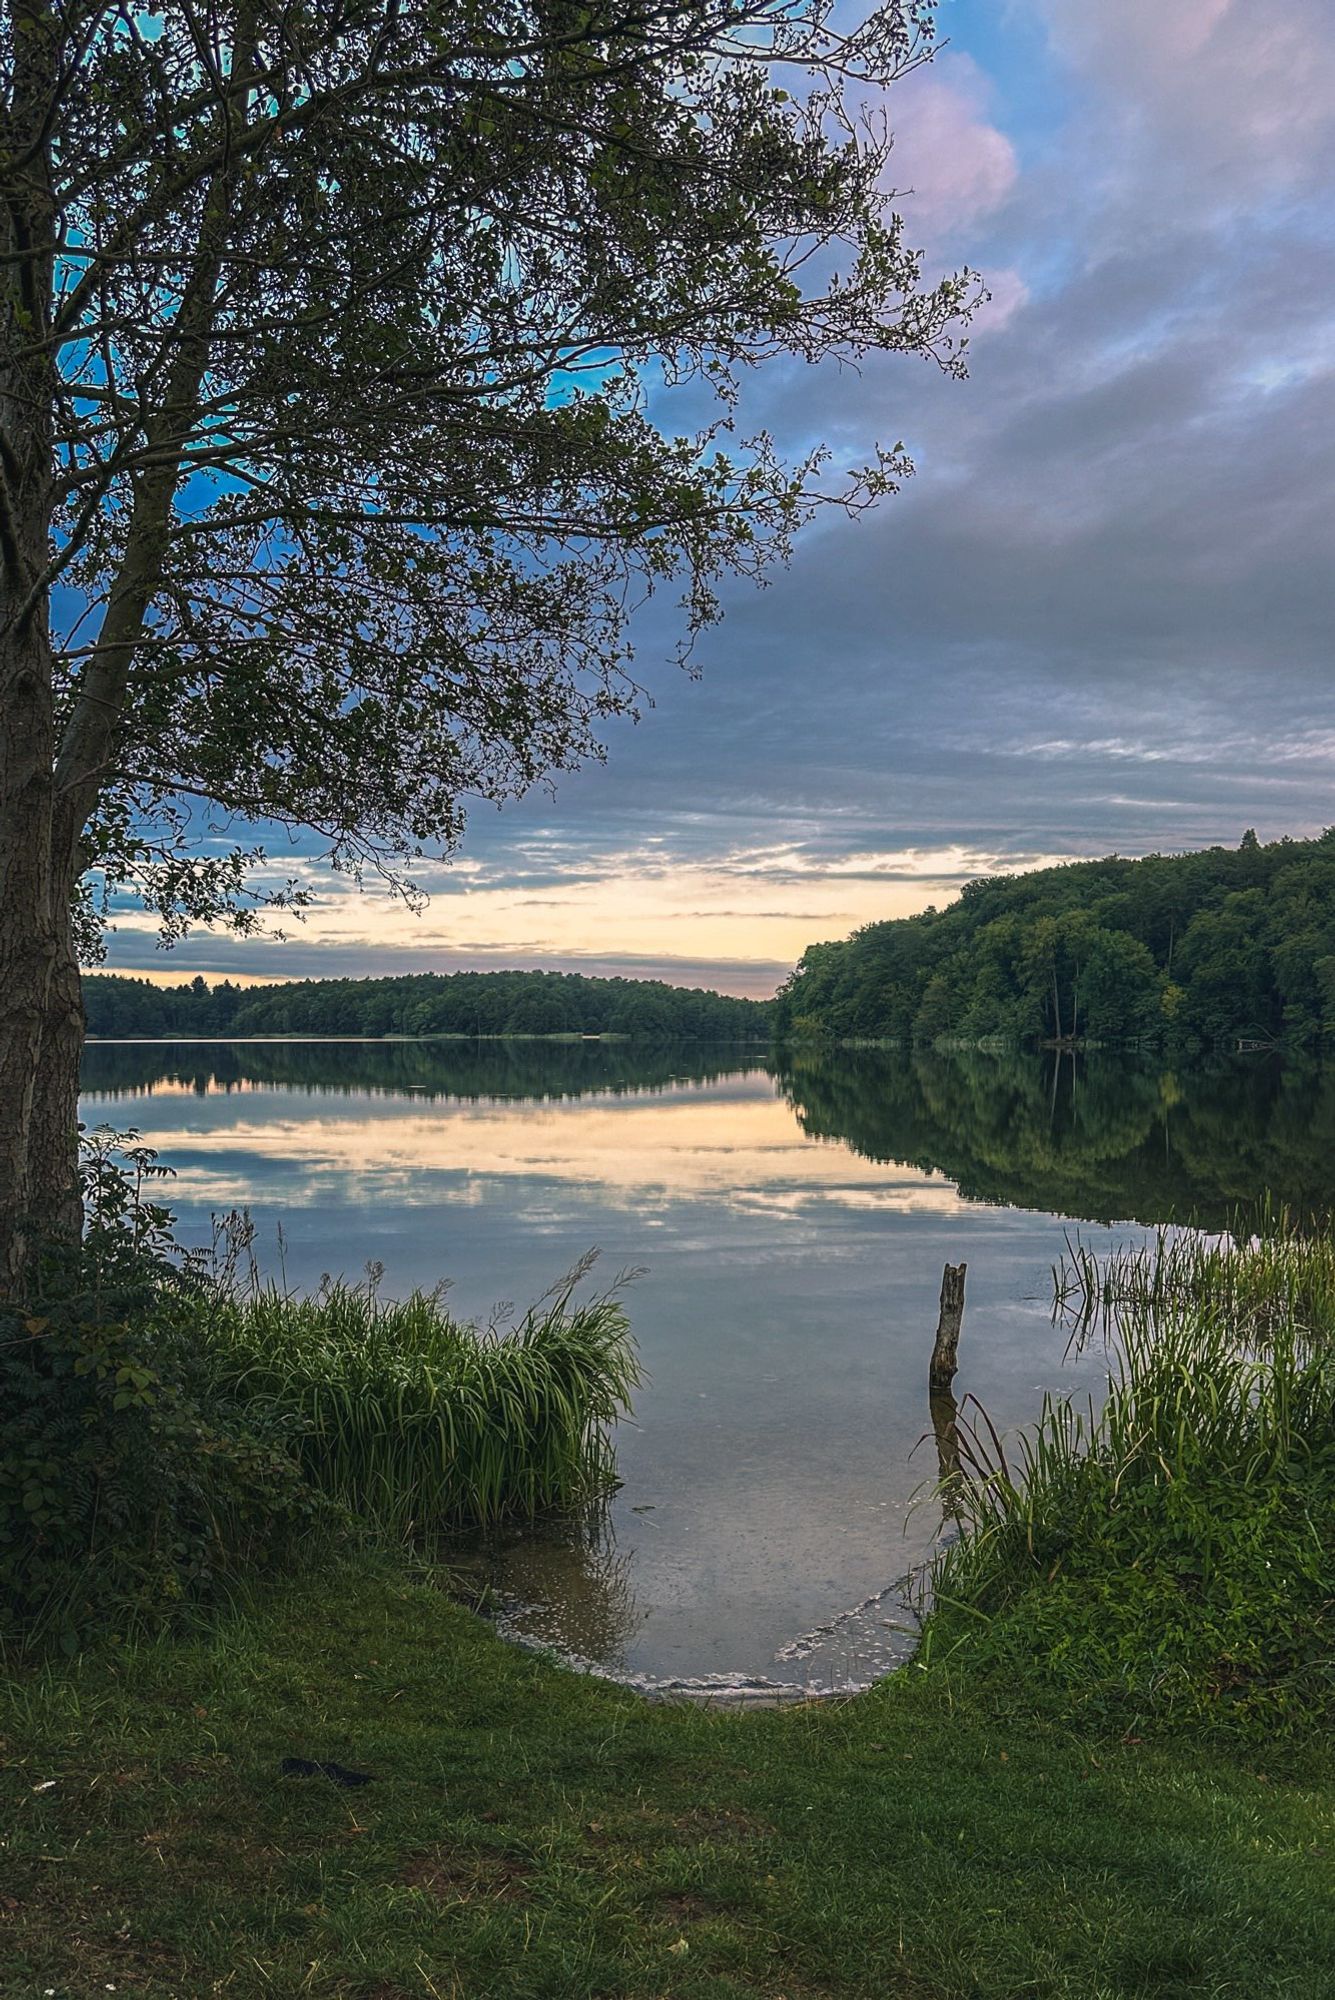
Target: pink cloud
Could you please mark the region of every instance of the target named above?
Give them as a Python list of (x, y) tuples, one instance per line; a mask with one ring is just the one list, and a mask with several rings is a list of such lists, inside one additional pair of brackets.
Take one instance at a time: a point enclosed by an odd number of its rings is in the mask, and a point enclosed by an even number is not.
[(1310, 184), (1335, 127), (1335, 43), (1328, 0), (1287, 0), (1283, 7), (1256, 0), (1177, 0), (1167, 8), (1158, 0), (1121, 0), (1117, 7), (1091, 5), (1089, 0), (1029, 0), (1047, 26), (1056, 50), (1117, 106), (1138, 150), (1176, 170), (1177, 194), (1207, 205), (1244, 205), (1247, 197)]
[(949, 56), (906, 80), (895, 93), (892, 112), (895, 145), (887, 174), (893, 186), (906, 195), (903, 207), (911, 236), (955, 234), (996, 210), (1007, 199), (1019, 175), (1012, 142), (986, 116), (987, 81), (974, 63), (965, 57)]
[(985, 280), (990, 296), (973, 323), (970, 337), (975, 343), (982, 335), (1001, 332), (1028, 301), (1029, 289), (1021, 273), (1012, 266), (994, 268), (989, 266), (985, 273)]

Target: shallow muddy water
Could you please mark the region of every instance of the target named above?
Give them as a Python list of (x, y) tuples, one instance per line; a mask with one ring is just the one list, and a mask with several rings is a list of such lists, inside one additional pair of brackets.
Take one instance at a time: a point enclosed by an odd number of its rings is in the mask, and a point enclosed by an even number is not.
[(1098, 1354), (1072, 1355), (1050, 1312), (1051, 1268), (1069, 1231), (1100, 1247), (1168, 1219), (1222, 1226), (1232, 1206), (1266, 1189), (1303, 1209), (1330, 1205), (1335, 1093), (1320, 1072), (1245, 1058), (1174, 1071), (1148, 1059), (853, 1054), (779, 1067), (756, 1052), (622, 1049), (606, 1045), (268, 1043), (93, 1045), (85, 1062), (85, 1121), (138, 1130), (176, 1173), (170, 1197), (185, 1242), (207, 1239), (211, 1214), (246, 1205), (257, 1221), (262, 1260), (297, 1288), (377, 1261), (392, 1294), (450, 1279), (452, 1308), (469, 1318), (527, 1305), (596, 1245), (595, 1285), (640, 1266), (628, 1300), (647, 1380), (617, 1441), (622, 1487), (599, 1522), (514, 1536), (465, 1555), (492, 1587), (503, 1629), (645, 1686), (776, 1692), (861, 1686), (912, 1651), (914, 1620), (902, 1580), (930, 1553), (942, 1519), (924, 1491), (937, 1469), (926, 1378), (943, 1263), (969, 1264), (958, 1395), (977, 1397), (999, 1428), (1029, 1421), (1047, 1389), (1085, 1394), (1103, 1379)]

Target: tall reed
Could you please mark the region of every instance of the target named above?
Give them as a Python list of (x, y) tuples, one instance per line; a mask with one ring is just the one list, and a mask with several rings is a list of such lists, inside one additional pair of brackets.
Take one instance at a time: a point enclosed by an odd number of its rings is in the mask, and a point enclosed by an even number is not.
[(1067, 1238), (1066, 1254), (1052, 1270), (1054, 1308), (1081, 1330), (1099, 1321), (1110, 1324), (1136, 1313), (1160, 1316), (1175, 1311), (1200, 1312), (1226, 1321), (1253, 1334), (1291, 1322), (1311, 1330), (1335, 1330), (1335, 1229), (1328, 1220), (1303, 1225), (1289, 1210), (1273, 1208), (1267, 1200), (1251, 1213), (1239, 1213), (1227, 1235), (1207, 1236), (1193, 1230), (1160, 1227), (1150, 1245), (1127, 1246), (1099, 1256), (1078, 1238)]
[(1241, 1243), (1174, 1237), (1100, 1261), (1081, 1251), (1065, 1293), (1078, 1324), (1102, 1314), (1109, 1334), (1109, 1381), (1101, 1404), (1049, 1395), (1033, 1428), (1008, 1444), (967, 1400), (959, 1422), (961, 1472), (949, 1496), (962, 1532), (933, 1565), (937, 1641), (965, 1645), (977, 1661), (1058, 1687), (1066, 1699), (1117, 1712), (1136, 1724), (1173, 1715), (1249, 1731), (1335, 1714), (1335, 1245), (1328, 1231), (1305, 1236), (1287, 1226)]
[(462, 1324), (447, 1316), (438, 1295), (416, 1294), (400, 1303), (381, 1301), (372, 1289), (338, 1283), (304, 1299), (267, 1289), (224, 1300), (217, 1310), (210, 1344), (220, 1389), (238, 1402), (289, 1418), (295, 1449), (312, 1484), (382, 1530), (405, 1539), (444, 1528), (579, 1506), (606, 1493), (614, 1482), (610, 1426), (626, 1408), (639, 1377), (625, 1309), (613, 1293), (575, 1304), (568, 1288), (504, 1332)]

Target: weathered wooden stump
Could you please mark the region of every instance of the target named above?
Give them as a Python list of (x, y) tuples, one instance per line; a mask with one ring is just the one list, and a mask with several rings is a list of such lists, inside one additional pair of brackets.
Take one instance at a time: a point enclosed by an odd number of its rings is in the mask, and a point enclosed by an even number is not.
[(952, 1504), (963, 1477), (963, 1469), (958, 1425), (959, 1411), (955, 1397), (949, 1389), (932, 1389), (930, 1396), (930, 1410), (938, 1462), (938, 1482), (949, 1511), (954, 1511)]
[(929, 1372), (929, 1381), (932, 1390), (949, 1390), (957, 1369), (957, 1353), (965, 1301), (965, 1283), (967, 1264), (962, 1263), (957, 1266), (945, 1265), (941, 1290), (939, 1318)]

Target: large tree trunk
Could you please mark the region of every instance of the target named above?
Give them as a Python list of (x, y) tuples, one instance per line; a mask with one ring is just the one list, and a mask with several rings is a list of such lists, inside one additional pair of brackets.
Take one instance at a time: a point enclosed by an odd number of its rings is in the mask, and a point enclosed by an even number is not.
[[(0, 171), (0, 562), (0, 1189), (0, 1299), (19, 1291), (35, 1237), (74, 1238), (80, 1228), (77, 1163), (77, 1088), (85, 1019), (71, 929), (71, 901), (83, 863), (82, 834), (116, 765), (119, 735), (135, 654), (160, 578), (183, 449), (195, 423), (209, 355), (220, 272), (231, 229), (242, 155), (223, 145), (210, 183), (174, 330), (175, 348), (161, 405), (143, 424), (147, 455), (136, 476), (126, 544), (92, 653), (85, 662), (57, 751), (53, 733), (53, 669), (48, 624), (58, 339), (51, 337), (57, 232), (51, 168), (51, 131), (64, 77), (70, 23), (51, 0), (22, 0), (17, 6), (13, 77)], [(242, 0), (236, 15), (230, 80), (247, 79), (254, 67), (257, 0)], [(248, 85), (220, 99), (223, 137), (242, 133), (249, 110)]]
[(34, 1228), (47, 1242), (76, 1242), (81, 1234), (83, 1223), (78, 1150), (78, 1103), (80, 1068), (86, 1028), (82, 986), (71, 922), (72, 893), (57, 873), (54, 881), (56, 950), (48, 992), (39, 1065), (34, 1090), (29, 1149), (30, 1169), (30, 1208)]
[(51, 551), (55, 363), (48, 339), (56, 238), (50, 163), (50, 125), (58, 84), (60, 38), (66, 31), (47, 0), (26, 0), (13, 11), (0, 225), (0, 590), (0, 1300), (22, 1291), (34, 1225), (31, 1138), (44, 1028), (58, 950), (53, 898), (54, 686), (46, 577)]
[(51, 665), (45, 625), (39, 618), (6, 619), (0, 611), (0, 1299), (20, 1291), (31, 1246), (34, 1216), (31, 1142), (46, 1020), (58, 950), (52, 905), (52, 772), (53, 730)]

